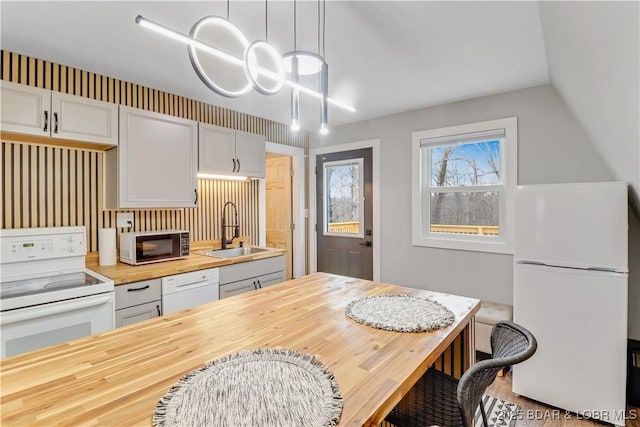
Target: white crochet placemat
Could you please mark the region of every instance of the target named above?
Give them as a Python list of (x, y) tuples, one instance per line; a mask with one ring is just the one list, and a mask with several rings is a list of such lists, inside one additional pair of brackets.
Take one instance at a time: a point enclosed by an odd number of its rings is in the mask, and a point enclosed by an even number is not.
[(455, 319), (454, 313), (439, 303), (428, 299), (420, 298), (409, 295), (401, 295), (386, 294), (374, 296), (364, 297), (350, 302), (345, 309), (345, 315), (358, 322), (374, 328), (400, 332), (427, 332), (446, 327), (452, 324)]
[(266, 348), (235, 353), (213, 361), (204, 367), (187, 374), (174, 385), (156, 405), (152, 419), (154, 426), (335, 426), (339, 421), (343, 405), (341, 393), (332, 374), (316, 356), (287, 349), (272, 349)]

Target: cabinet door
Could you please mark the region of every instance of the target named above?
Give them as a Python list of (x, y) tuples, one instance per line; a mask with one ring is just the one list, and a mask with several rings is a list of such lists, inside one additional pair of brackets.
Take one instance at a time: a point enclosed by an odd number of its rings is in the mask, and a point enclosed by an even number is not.
[(232, 174), (237, 166), (235, 162), (235, 130), (211, 125), (199, 123), (199, 173), (224, 174)]
[(264, 136), (240, 131), (236, 131), (236, 157), (239, 162), (239, 167), (238, 174), (246, 176), (264, 178), (265, 174), (265, 140)]
[(2, 125), (2, 130), (12, 132), (43, 136), (50, 136), (52, 120), (50, 112), (51, 98), (51, 91), (9, 82), (3, 81), (0, 84), (0, 121)]
[(120, 143), (118, 149), (118, 190), (119, 207), (123, 208), (166, 207), (195, 207), (197, 203), (197, 122), (166, 115), (125, 107), (120, 107)]
[(116, 328), (128, 325), (161, 316), (161, 301), (154, 301), (148, 303), (121, 309), (115, 311), (115, 324)]
[(256, 279), (260, 288), (263, 288), (277, 284), (285, 281), (285, 271), (281, 271), (272, 273), (260, 276), (259, 275)]
[(250, 291), (255, 290), (257, 286), (255, 278), (249, 278), (241, 281), (220, 285), (219, 290), (219, 295), (220, 299), (229, 297)]
[(77, 140), (112, 145), (118, 145), (118, 105), (81, 97), (54, 92), (51, 101), (52, 120), (51, 124), (53, 137)]
[(219, 275), (220, 283), (225, 284), (235, 282), (242, 280), (285, 270), (285, 258), (282, 254), (278, 256), (239, 263), (220, 267), (219, 270)]
[(161, 299), (161, 279), (154, 279), (150, 280), (136, 282), (115, 286), (115, 306), (116, 310), (142, 304)]

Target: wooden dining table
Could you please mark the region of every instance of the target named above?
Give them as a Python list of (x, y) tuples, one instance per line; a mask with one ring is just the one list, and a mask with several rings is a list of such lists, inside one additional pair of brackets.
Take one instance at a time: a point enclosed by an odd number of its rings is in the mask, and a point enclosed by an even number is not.
[[(317, 273), (269, 287), (99, 334), (4, 359), (0, 363), (1, 426), (28, 425), (150, 425), (155, 404), (181, 377), (215, 359), (237, 351), (260, 348), (287, 348), (316, 355), (334, 374), (343, 397), (344, 404), (339, 426), (378, 425), (431, 365), (458, 377), (473, 361), (473, 341), (474, 315), (480, 304), (476, 299), (321, 273)], [(412, 333), (394, 332), (371, 328), (344, 316), (345, 306), (355, 298), (382, 294), (408, 294), (440, 302), (455, 314), (455, 321), (448, 327), (430, 332)]]

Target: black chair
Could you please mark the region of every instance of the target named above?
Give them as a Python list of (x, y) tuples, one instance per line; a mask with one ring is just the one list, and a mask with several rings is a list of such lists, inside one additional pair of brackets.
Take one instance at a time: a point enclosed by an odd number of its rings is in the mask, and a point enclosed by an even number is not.
[(492, 358), (477, 363), (468, 369), (459, 380), (434, 369), (430, 368), (396, 407), (391, 412), (385, 420), (399, 427), (410, 426), (431, 426), (452, 427), (456, 426), (473, 427), (477, 409), (480, 405), (484, 426), (489, 427), (482, 399), (487, 387), (494, 381), (498, 371), (526, 360), (535, 353), (537, 346), (536, 340), (528, 330), (512, 322), (500, 321), (492, 329), (491, 338)]

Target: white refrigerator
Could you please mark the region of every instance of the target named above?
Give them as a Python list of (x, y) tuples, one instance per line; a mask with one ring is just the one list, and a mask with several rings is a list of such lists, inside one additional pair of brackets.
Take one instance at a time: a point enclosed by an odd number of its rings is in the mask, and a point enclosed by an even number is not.
[(568, 411), (624, 426), (626, 371), (628, 291), (628, 208), (626, 183), (617, 182), (602, 183), (557, 184), (517, 186), (515, 200), (514, 304), (514, 321), (530, 330), (538, 342), (537, 351), (531, 359), (513, 367), (513, 392)]

